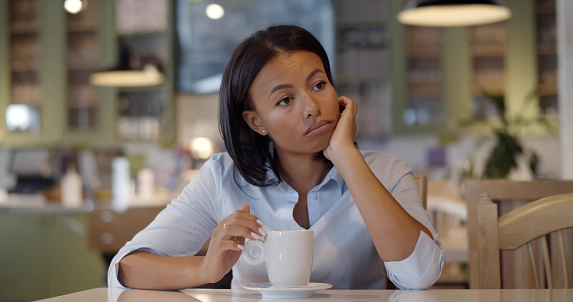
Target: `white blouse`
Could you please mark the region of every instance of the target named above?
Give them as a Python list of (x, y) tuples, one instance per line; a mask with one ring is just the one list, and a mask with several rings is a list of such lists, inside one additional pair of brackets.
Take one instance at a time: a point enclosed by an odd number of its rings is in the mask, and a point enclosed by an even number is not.
[[(307, 199), (310, 229), (314, 231), (314, 255), (311, 282), (331, 283), (335, 289), (380, 289), (384, 287), (386, 275), (399, 289), (423, 289), (433, 285), (440, 275), (444, 264), (444, 253), (437, 234), (431, 224), (428, 213), (423, 209), (420, 195), (410, 169), (399, 156), (371, 151), (362, 151), (364, 158), (376, 176), (408, 213), (422, 224), (432, 233), (434, 240), (421, 231), (415, 250), (409, 257), (401, 261), (383, 262), (377, 252), (365, 224), (343, 179), (334, 166), (323, 181), (308, 193)], [(191, 256), (197, 253), (219, 222), (237, 210), (246, 202), (250, 205), (251, 212), (273, 230), (302, 229), (293, 218), (293, 209), (298, 200), (298, 193), (284, 181), (277, 185), (259, 187), (248, 184), (237, 171), (237, 177), (240, 187), (235, 183), (233, 174), (234, 164), (228, 153), (219, 153), (214, 155), (205, 163), (196, 177), (184, 188), (183, 192), (160, 213), (151, 224), (141, 231), (119, 251), (112, 261), (108, 273), (108, 286), (122, 286), (116, 278), (120, 260), (132, 251), (141, 250), (168, 256)], [(232, 288), (239, 288), (248, 283), (268, 282), (265, 265), (250, 266), (241, 257), (233, 268)], [(268, 179), (275, 178), (269, 170)]]

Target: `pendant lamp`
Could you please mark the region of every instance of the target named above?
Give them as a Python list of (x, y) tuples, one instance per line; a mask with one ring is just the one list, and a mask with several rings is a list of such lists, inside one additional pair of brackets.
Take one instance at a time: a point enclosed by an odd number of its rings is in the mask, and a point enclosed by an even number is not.
[(155, 86), (163, 83), (164, 77), (161, 71), (161, 65), (158, 59), (152, 56), (140, 56), (131, 51), (126, 48), (122, 47), (120, 53), (119, 63), (115, 68), (94, 73), (89, 77), (90, 84), (97, 86), (124, 87), (136, 87)]
[(444, 27), (465, 26), (480, 25), (499, 22), (511, 18), (511, 11), (496, 0), (410, 0), (404, 9), (399, 13), (397, 17), (400, 22), (408, 25), (438, 27)]

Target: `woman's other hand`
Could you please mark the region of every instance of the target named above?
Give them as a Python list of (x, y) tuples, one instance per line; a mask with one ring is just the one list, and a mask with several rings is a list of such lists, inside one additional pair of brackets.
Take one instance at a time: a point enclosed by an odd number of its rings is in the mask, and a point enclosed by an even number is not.
[(341, 115), (334, 132), (330, 140), (329, 146), (323, 151), (325, 157), (334, 162), (336, 156), (343, 156), (345, 150), (354, 149), (355, 147), (354, 142), (357, 126), (356, 127), (357, 104), (352, 99), (342, 96), (338, 98), (339, 105), (341, 109)]
[(220, 222), (213, 231), (209, 246), (203, 262), (203, 271), (209, 274), (208, 278), (212, 284), (222, 279), (231, 269), (238, 260), (244, 247), (245, 237), (254, 240), (262, 238), (266, 233), (262, 228), (262, 222), (254, 215), (250, 214), (250, 208), (248, 204), (243, 204), (241, 208)]

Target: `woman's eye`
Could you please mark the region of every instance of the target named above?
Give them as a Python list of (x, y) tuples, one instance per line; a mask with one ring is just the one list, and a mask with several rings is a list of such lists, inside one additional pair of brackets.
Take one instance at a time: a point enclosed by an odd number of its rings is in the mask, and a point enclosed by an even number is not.
[(292, 97), (287, 97), (280, 99), (277, 104), (277, 105), (282, 106), (287, 105), (292, 101)]
[(313, 90), (319, 90), (323, 89), (326, 83), (327, 82), (322, 81), (320, 82), (315, 85)]

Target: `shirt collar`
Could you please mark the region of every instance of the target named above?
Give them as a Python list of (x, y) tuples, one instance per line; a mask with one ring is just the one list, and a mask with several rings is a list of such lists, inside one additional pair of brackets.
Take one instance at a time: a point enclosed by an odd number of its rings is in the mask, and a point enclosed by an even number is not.
[(339, 186), (341, 195), (342, 195), (345, 187), (345, 181), (337, 170), (336, 167), (333, 166), (325, 177), (325, 178), (316, 188), (317, 190), (328, 183), (329, 181), (334, 180)]
[[(336, 181), (339, 186), (341, 195), (343, 193), (345, 186), (345, 182), (341, 175), (338, 173), (337, 169), (333, 166), (327, 174), (322, 182), (314, 188), (317, 190), (328, 183), (331, 179), (332, 180)], [(278, 180), (278, 176), (269, 168), (267, 168), (266, 177), (266, 182), (275, 182)], [(274, 154), (275, 144), (272, 139), (269, 144), (270, 153), (272, 158), (274, 159)]]

